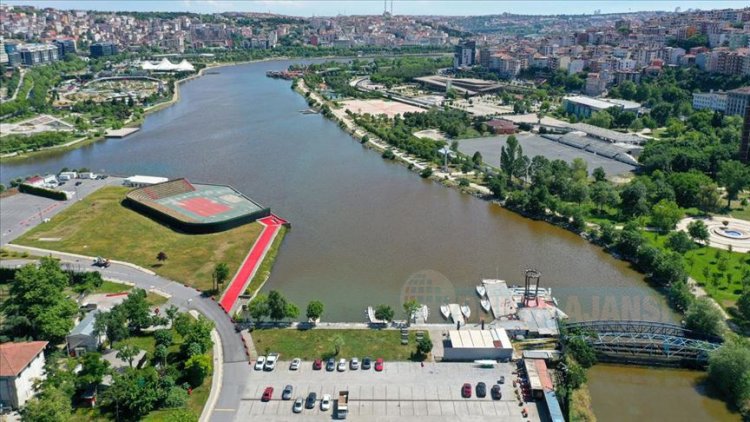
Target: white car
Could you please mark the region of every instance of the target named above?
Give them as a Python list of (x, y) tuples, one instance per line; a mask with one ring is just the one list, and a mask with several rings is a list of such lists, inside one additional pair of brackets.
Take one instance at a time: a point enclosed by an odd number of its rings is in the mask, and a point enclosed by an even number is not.
[(358, 359), (358, 358), (355, 357), (350, 360), (350, 368), (351, 370), (355, 370), (359, 369), (360, 363)]
[(330, 409), (332, 400), (330, 394), (324, 394), (321, 400), (320, 407), (321, 411), (326, 411)]
[(347, 362), (346, 364), (346, 359), (342, 359), (344, 358), (340, 359), (338, 364), (337, 366), (337, 370), (340, 372), (342, 372), (346, 370)]
[(266, 361), (266, 357), (264, 356), (258, 356), (258, 357), (254, 366), (254, 369), (257, 370), (262, 370)]
[(300, 367), (301, 363), (301, 359), (300, 358), (296, 358), (291, 361), (289, 369), (292, 370), (298, 370)]
[(270, 353), (266, 358), (265, 365), (264, 363), (263, 369), (266, 371), (271, 371), (275, 369), (275, 366), (278, 361), (279, 357), (279, 354), (275, 353)]
[(302, 412), (303, 408), (303, 404), (304, 402), (302, 397), (298, 397), (294, 402), (293, 407), (293, 411), (294, 413), (298, 413)]

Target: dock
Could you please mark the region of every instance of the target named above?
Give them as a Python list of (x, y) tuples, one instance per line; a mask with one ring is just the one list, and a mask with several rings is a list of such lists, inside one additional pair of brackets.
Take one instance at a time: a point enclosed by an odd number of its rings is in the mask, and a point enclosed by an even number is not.
[(456, 323), (460, 322), (460, 325), (463, 326), (467, 323), (466, 322), (462, 313), (459, 305), (454, 303), (455, 304), (448, 304), (448, 306), (450, 310), (450, 316), (454, 323)]
[(513, 293), (504, 280), (487, 279), (482, 281), (482, 283), (486, 290), (486, 295), (491, 305), (491, 310), (495, 319), (515, 314), (517, 310), (517, 304), (513, 297)]
[(108, 129), (105, 133), (105, 138), (123, 138), (136, 132), (140, 130), (140, 127), (133, 127), (129, 128), (125, 128), (117, 129)]

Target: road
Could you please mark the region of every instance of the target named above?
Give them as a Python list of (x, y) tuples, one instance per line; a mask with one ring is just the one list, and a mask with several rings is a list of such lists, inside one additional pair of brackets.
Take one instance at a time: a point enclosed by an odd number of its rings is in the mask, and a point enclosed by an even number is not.
[[(161, 277), (131, 264), (114, 262), (109, 268), (101, 269), (92, 265), (92, 258), (77, 255), (44, 250), (33, 249), (7, 244), (38, 224), (44, 219), (54, 215), (77, 202), (73, 199), (66, 201), (55, 201), (24, 194), (19, 194), (0, 199), (0, 230), (2, 230), (2, 245), (10, 250), (27, 251), (38, 256), (52, 256), (73, 267), (77, 270), (88, 271), (100, 271), (105, 278), (130, 282), (143, 289), (157, 289), (171, 296), (169, 302), (183, 309), (196, 310), (212, 321), (219, 336), (223, 353), (221, 388), (213, 411), (208, 418), (211, 422), (235, 421), (249, 374), (250, 368), (243, 343), (230, 318), (216, 302), (207, 297), (203, 297), (199, 292), (178, 282)], [(82, 198), (106, 184), (119, 184), (120, 180), (113, 178), (94, 181), (84, 181), (78, 188), (78, 195)], [(8, 260), (0, 262), (0, 265), (14, 267), (23, 261)]]

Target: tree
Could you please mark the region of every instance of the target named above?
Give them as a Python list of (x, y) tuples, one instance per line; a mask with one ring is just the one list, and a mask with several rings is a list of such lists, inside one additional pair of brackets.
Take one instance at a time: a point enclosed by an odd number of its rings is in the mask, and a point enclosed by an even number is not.
[(198, 387), (202, 384), (206, 376), (212, 372), (212, 364), (211, 357), (206, 354), (200, 354), (190, 357), (185, 363), (185, 370), (187, 378), (193, 387)]
[(340, 353), (341, 349), (345, 344), (344, 338), (340, 334), (336, 334), (332, 339), (335, 351), (335, 355), (337, 355)]
[(724, 322), (721, 313), (709, 298), (705, 297), (700, 297), (690, 305), (685, 314), (685, 323), (687, 328), (702, 334), (716, 335), (721, 336), (724, 331)]
[(508, 179), (506, 180), (510, 186), (512, 177), (517, 175), (519, 171), (518, 169), (521, 164), (523, 155), (522, 148), (518, 142), (517, 138), (513, 135), (512, 135), (507, 138), (506, 145), (502, 146), (501, 149), (500, 166), (503, 172), (507, 175)]
[(721, 184), (725, 187), (727, 194), (727, 207), (731, 206), (731, 200), (736, 200), (739, 193), (750, 185), (750, 169), (742, 163), (738, 161), (727, 161), (720, 164), (720, 168), (717, 176)]
[(170, 326), (173, 326), (176, 318), (179, 312), (179, 309), (174, 305), (170, 305), (166, 310), (165, 312), (170, 323)]
[(269, 315), (268, 298), (265, 294), (260, 293), (248, 303), (247, 308), (248, 312), (254, 321), (260, 322), (265, 317)]
[(594, 349), (583, 339), (579, 337), (574, 337), (567, 342), (566, 346), (568, 351), (583, 368), (588, 368), (594, 365), (597, 361)]
[(154, 359), (164, 366), (168, 365), (167, 364), (167, 359), (169, 352), (167, 347), (163, 344), (157, 344), (155, 347), (153, 355), (154, 355)]
[(21, 412), (22, 420), (26, 421), (41, 422), (68, 422), (71, 418), (72, 408), (70, 398), (59, 389), (54, 387), (48, 387), (43, 390), (41, 394), (27, 403)]
[(120, 414), (135, 418), (139, 418), (145, 415), (155, 408), (157, 403), (164, 398), (165, 394), (160, 387), (160, 376), (152, 366), (141, 370), (127, 368), (123, 373), (114, 375), (113, 384), (102, 394), (102, 405), (114, 408), (118, 419)]
[(291, 319), (296, 319), (299, 315), (300, 311), (298, 306), (296, 304), (289, 302), (286, 307), (285, 313), (285, 317)]
[(196, 320), (186, 314), (186, 319), (187, 323), (180, 326), (178, 332), (183, 338), (183, 342), (181, 346), (181, 352), (184, 356), (189, 357), (199, 354), (206, 354), (214, 344), (211, 338), (211, 332), (213, 329), (213, 323), (206, 318), (201, 316)]
[(417, 341), (416, 349), (418, 354), (422, 356), (425, 356), (430, 353), (434, 345), (427, 335)]
[(10, 333), (19, 337), (28, 336), (36, 340), (47, 340), (54, 344), (61, 342), (73, 327), (73, 319), (78, 310), (76, 303), (65, 295), (65, 289), (68, 285), (69, 281), (68, 275), (60, 268), (58, 261), (49, 257), (41, 258), (39, 265), (29, 264), (17, 270), (14, 275), (15, 282), (10, 285), (9, 296), (1, 308), (11, 326)]
[(472, 157), (472, 161), (474, 165), (478, 166), (482, 164), (483, 159), (482, 154), (478, 151), (476, 151)]
[(596, 182), (604, 182), (606, 179), (606, 174), (603, 168), (601, 166), (596, 168), (595, 168), (592, 173), (593, 177)]
[(683, 312), (692, 304), (694, 297), (690, 289), (685, 282), (677, 282), (670, 285), (668, 293), (669, 300), (673, 307)]
[(678, 231), (670, 234), (667, 238), (665, 244), (667, 247), (678, 253), (683, 254), (696, 247), (694, 243), (688, 234), (683, 231)]
[[(268, 305), (268, 312), (269, 316), (272, 320), (277, 321), (287, 318), (294, 318), (298, 315), (299, 311), (297, 307), (291, 308), (289, 307), (289, 303), (286, 298), (281, 295), (278, 291), (273, 290), (269, 292), (267, 301)], [(295, 308), (297, 312), (290, 312), (294, 310)]]
[(109, 342), (113, 344), (128, 337), (129, 333), (126, 323), (127, 318), (123, 308), (119, 305), (106, 312), (101, 312), (96, 315), (94, 326), (94, 331), (98, 336), (104, 334)]
[(309, 302), (306, 311), (306, 315), (308, 319), (312, 320), (316, 320), (320, 319), (324, 311), (324, 305), (322, 302), (315, 300)]
[(156, 345), (162, 345), (168, 348), (172, 344), (173, 340), (173, 335), (171, 330), (165, 329), (160, 329), (155, 331), (153, 335)]
[(89, 352), (84, 355), (81, 368), (76, 377), (76, 390), (80, 392), (91, 386), (96, 386), (101, 383), (103, 378), (109, 371), (110, 364), (108, 361), (101, 359), (101, 354), (94, 352)]
[(617, 192), (611, 184), (605, 181), (597, 181), (591, 186), (590, 195), (591, 200), (596, 204), (599, 211), (602, 211), (603, 207), (612, 207), (616, 206), (619, 200), (619, 196)]
[(411, 321), (415, 314), (421, 309), (422, 305), (418, 301), (414, 299), (410, 299), (403, 304), (403, 308), (408, 321)]
[(167, 260), (168, 258), (167, 254), (163, 251), (159, 251), (156, 257), (156, 259), (161, 263)]
[(646, 198), (648, 193), (645, 185), (639, 181), (634, 181), (627, 185), (622, 191), (620, 195), (621, 199), (621, 211), (626, 217), (631, 217), (648, 214), (649, 209), (649, 205)]
[(123, 360), (127, 361), (132, 369), (134, 360), (140, 352), (140, 349), (136, 348), (136, 347), (126, 343), (122, 343), (116, 347), (117, 352), (116, 357)]
[(688, 231), (691, 238), (695, 241), (699, 241), (703, 242), (707, 244), (709, 240), (710, 235), (707, 227), (703, 221), (699, 220), (694, 220), (687, 225)]
[(589, 124), (603, 128), (608, 128), (612, 127), (613, 119), (611, 114), (606, 111), (602, 110), (594, 113), (585, 121)]
[(97, 270), (92, 272), (86, 272), (83, 276), (80, 282), (73, 286), (74, 291), (82, 295), (90, 292), (96, 288), (101, 286), (103, 282), (101, 275)]
[(683, 212), (675, 202), (667, 200), (662, 200), (653, 206), (651, 213), (651, 224), (660, 231), (665, 232), (672, 230), (683, 215)]
[(147, 295), (145, 290), (136, 288), (128, 296), (120, 305), (124, 311), (128, 321), (128, 325), (131, 330), (137, 333), (152, 325), (153, 321), (147, 300), (146, 299)]
[(750, 345), (747, 344), (747, 340), (742, 339), (726, 343), (720, 348), (712, 353), (709, 358), (708, 375), (709, 379), (718, 390), (724, 393), (729, 400), (746, 414), (750, 413)]
[(383, 320), (389, 322), (393, 320), (395, 314), (393, 310), (389, 305), (381, 304), (376, 307), (375, 312), (375, 318), (379, 320)]
[(217, 264), (214, 268), (213, 273), (213, 279), (215, 283), (216, 289), (217, 291), (220, 290), (220, 286), (224, 284), (224, 282), (228, 279), (229, 275), (229, 268), (227, 264), (222, 262)]

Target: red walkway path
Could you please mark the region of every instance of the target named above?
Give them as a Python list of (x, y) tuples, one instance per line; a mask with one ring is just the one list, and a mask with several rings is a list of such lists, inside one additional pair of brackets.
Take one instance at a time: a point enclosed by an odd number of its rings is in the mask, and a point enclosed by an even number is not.
[(243, 262), (239, 270), (233, 279), (220, 301), (220, 305), (226, 312), (230, 312), (237, 300), (240, 294), (246, 289), (247, 285), (261, 263), (264, 256), (279, 229), (286, 221), (278, 217), (272, 215), (258, 220), (264, 226), (263, 230)]

